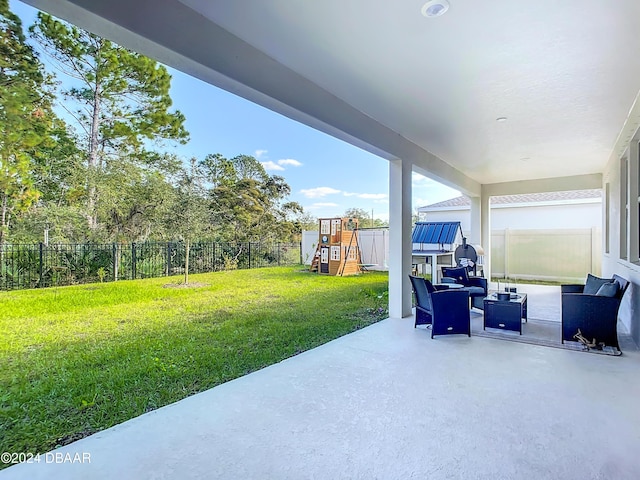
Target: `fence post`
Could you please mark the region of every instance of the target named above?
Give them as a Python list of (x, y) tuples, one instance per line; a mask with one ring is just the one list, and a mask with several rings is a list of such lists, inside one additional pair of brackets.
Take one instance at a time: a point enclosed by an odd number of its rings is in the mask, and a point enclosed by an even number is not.
[(505, 279), (509, 278), (510, 273), (509, 270), (510, 246), (510, 242), (511, 240), (510, 235), (509, 228), (505, 228), (504, 233), (504, 273)]
[(44, 245), (41, 241), (39, 244), (39, 287), (42, 287), (43, 279), (43, 249)]
[(251, 269), (251, 243), (249, 240), (248, 245), (248, 268)]
[(134, 241), (131, 245), (131, 249), (132, 267), (132, 279), (135, 280), (137, 275), (137, 269), (136, 262), (137, 264), (136, 253), (136, 244)]
[(117, 281), (118, 276), (117, 253), (117, 248), (116, 243), (112, 243), (112, 251), (113, 271), (113, 281)]
[(278, 242), (278, 266), (281, 266), (280, 255), (281, 248), (281, 244), (282, 243)]
[(216, 243), (214, 242), (212, 242), (213, 248), (213, 263), (212, 267), (214, 272), (216, 271)]
[(171, 242), (167, 242), (166, 253), (166, 276), (169, 276), (171, 269)]
[[(301, 240), (299, 243), (299, 256), (300, 264), (302, 265), (304, 261), (303, 260), (302, 242)], [(384, 243), (383, 244), (384, 246)]]

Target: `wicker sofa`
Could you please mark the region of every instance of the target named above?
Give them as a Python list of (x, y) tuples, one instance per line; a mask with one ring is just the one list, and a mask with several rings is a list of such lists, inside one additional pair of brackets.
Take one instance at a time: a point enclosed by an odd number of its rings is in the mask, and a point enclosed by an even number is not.
[(574, 336), (579, 332), (590, 341), (594, 339), (598, 344), (603, 343), (607, 346), (611, 346), (619, 349), (617, 334), (617, 317), (621, 301), (629, 284), (627, 280), (617, 275), (609, 279), (600, 278), (589, 274), (585, 285), (561, 285), (562, 305), (562, 341), (575, 341)]

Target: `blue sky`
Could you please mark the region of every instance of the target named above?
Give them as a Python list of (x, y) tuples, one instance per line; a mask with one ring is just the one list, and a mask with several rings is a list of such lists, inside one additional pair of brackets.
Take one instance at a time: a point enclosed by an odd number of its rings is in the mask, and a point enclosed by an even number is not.
[[(269, 173), (283, 176), (291, 188), (290, 200), (299, 202), (307, 212), (317, 217), (341, 216), (347, 208), (363, 208), (377, 218), (388, 220), (388, 164), (386, 160), (213, 86), (170, 68), (173, 77), (171, 95), (175, 107), (186, 116), (186, 128), (190, 133), (190, 142), (174, 151), (185, 158), (201, 158), (210, 153), (219, 153), (229, 158), (241, 154), (253, 155), (261, 161)], [(460, 193), (425, 177), (413, 174), (413, 208), (455, 197)], [(13, 0), (9, 3), (12, 10), (22, 18), (25, 29), (33, 23), (37, 10), (21, 2)]]

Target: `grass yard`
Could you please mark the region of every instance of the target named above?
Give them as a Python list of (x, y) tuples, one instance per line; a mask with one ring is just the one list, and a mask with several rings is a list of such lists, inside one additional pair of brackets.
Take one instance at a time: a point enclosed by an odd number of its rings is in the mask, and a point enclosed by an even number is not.
[(181, 281), (180, 277), (163, 278), (0, 293), (0, 452), (44, 452), (282, 360), (387, 317), (387, 274), (372, 272), (356, 277), (330, 277), (309, 273), (298, 266), (192, 275), (189, 280), (205, 286), (167, 289), (166, 284)]

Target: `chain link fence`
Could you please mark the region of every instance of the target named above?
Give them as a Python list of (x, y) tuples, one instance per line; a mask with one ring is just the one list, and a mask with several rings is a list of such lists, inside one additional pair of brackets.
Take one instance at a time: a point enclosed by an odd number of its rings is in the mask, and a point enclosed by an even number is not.
[[(0, 290), (25, 289), (130, 279), (140, 279), (183, 274), (185, 267), (185, 245), (181, 242), (146, 242), (127, 244), (60, 244), (56, 245), (34, 244), (6, 244), (0, 250)], [(258, 242), (226, 243), (197, 242), (190, 245), (189, 262), (189, 273), (201, 273), (225, 270), (294, 265), (302, 263), (300, 243), (273, 243), (267, 244)]]

